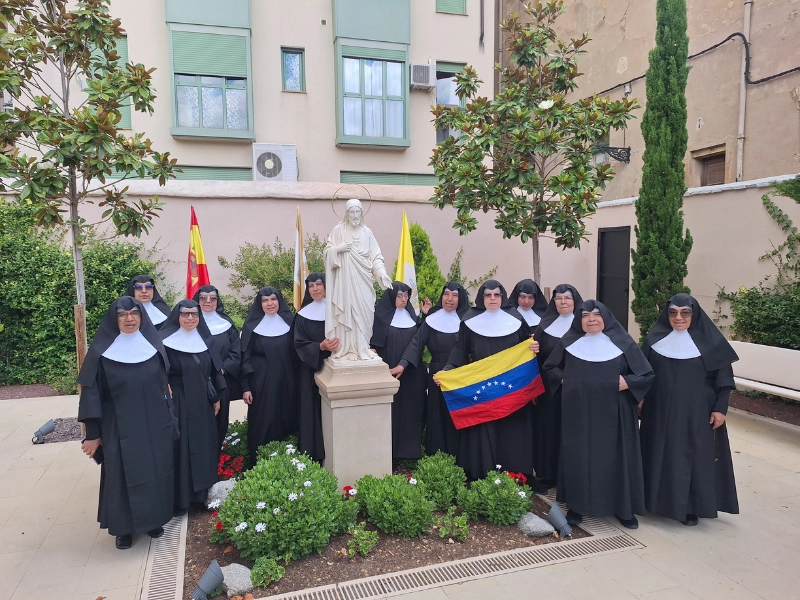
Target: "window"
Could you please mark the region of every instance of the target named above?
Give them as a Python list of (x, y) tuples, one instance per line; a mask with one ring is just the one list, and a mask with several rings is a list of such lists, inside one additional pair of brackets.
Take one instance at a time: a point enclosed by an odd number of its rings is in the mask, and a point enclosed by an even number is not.
[(436, 12), (445, 13), (465, 15), (467, 14), (466, 5), (466, 0), (436, 0)]
[[(254, 140), (250, 75), (249, 30), (218, 29), (227, 33), (217, 33), (211, 28), (197, 26), (198, 31), (186, 29), (193, 26), (171, 24), (171, 41), (174, 94), (172, 135), (245, 139)], [(241, 33), (228, 34), (232, 31)]]
[(438, 185), (439, 181), (435, 174), (390, 173), (374, 172), (340, 171), (340, 183), (365, 184), (398, 185), (408, 185), (431, 186)]
[(403, 83), (403, 63), (399, 62), (345, 57), (343, 61), (343, 132), (345, 136), (360, 136), (376, 138), (405, 138)]
[(283, 91), (296, 92), (305, 92), (305, 76), (304, 53), (304, 49), (282, 48), (282, 87)]
[[(131, 108), (131, 101), (130, 97), (126, 97), (121, 103), (120, 109), (121, 117), (117, 127), (121, 129), (132, 129)], [(120, 59), (117, 65), (124, 70), (124, 65), (129, 62), (128, 53), (128, 43), (127, 36), (123, 36), (116, 41), (116, 49)]]
[[(465, 65), (458, 63), (447, 63), (437, 62), (436, 79), (437, 79), (436, 92), (436, 103), (455, 108), (465, 108), (465, 102), (459, 99), (456, 93), (456, 80), (454, 76), (462, 71)], [(461, 132), (457, 130), (445, 129), (437, 129), (436, 138), (437, 144), (445, 140), (451, 136), (460, 138)]]
[(721, 185), (725, 183), (725, 154), (721, 153), (703, 157), (699, 159), (701, 162), (701, 186)]
[(216, 129), (248, 130), (247, 94), (246, 79), (196, 75), (176, 73), (177, 127)]

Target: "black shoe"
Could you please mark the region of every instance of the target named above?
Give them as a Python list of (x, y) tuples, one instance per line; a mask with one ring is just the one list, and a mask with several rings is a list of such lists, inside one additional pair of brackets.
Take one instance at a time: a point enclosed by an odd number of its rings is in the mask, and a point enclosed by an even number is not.
[(698, 523), (698, 517), (695, 515), (691, 514), (687, 514), (686, 519), (686, 520), (680, 522), (686, 526), (696, 526)]
[(115, 544), (116, 548), (122, 550), (129, 549), (132, 545), (132, 534), (127, 534), (125, 535), (116, 536)]
[(147, 532), (150, 537), (153, 538), (160, 538), (164, 533), (164, 528), (162, 527), (158, 527)]
[(635, 515), (630, 519), (623, 519), (618, 516), (616, 517), (619, 521), (622, 526), (633, 530), (638, 529), (639, 526), (637, 518), (636, 519)]
[(173, 516), (175, 517), (179, 517), (185, 515), (187, 511), (186, 509), (178, 508), (174, 508), (173, 512)]
[(570, 525), (575, 526), (579, 525), (582, 521), (582, 515), (571, 509), (569, 509), (566, 516), (567, 523)]
[(541, 483), (535, 478), (530, 478), (530, 486), (533, 492), (537, 494), (547, 494), (548, 488)]

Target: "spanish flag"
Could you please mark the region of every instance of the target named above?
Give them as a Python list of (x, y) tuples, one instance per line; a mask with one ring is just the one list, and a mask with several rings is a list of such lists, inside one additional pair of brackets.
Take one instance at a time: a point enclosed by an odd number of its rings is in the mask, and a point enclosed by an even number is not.
[(529, 349), (530, 340), (525, 340), (517, 345), (478, 361), (447, 371), (440, 371), (436, 375), (440, 382), (444, 398), (456, 429), (460, 429), (504, 418), (523, 407), (545, 391), (534, 352)]
[(297, 207), (296, 226), (295, 253), (293, 280), (293, 304), (296, 311), (301, 309), (305, 288), (305, 281), (309, 273), (306, 254), (304, 248), (304, 244), (300, 210), (299, 206)]
[(420, 307), (413, 254), (409, 228), (405, 210), (403, 210), (402, 226), (400, 242), (400, 246), (394, 280), (406, 283), (412, 290), (410, 296), (409, 301), (418, 315), (420, 311)]
[(190, 239), (188, 255), (186, 294), (187, 298), (191, 299), (201, 286), (210, 284), (206, 261), (204, 255), (201, 239), (199, 225), (192, 205), (191, 210)]

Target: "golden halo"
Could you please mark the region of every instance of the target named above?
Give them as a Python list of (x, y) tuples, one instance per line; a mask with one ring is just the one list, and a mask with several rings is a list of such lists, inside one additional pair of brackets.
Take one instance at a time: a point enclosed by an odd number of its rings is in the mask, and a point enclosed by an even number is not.
[(331, 203), (332, 209), (335, 215), (341, 220), (344, 219), (338, 215), (335, 210), (334, 201), (337, 197), (336, 196), (340, 190), (346, 187), (351, 186), (358, 186), (365, 190), (369, 198), (369, 204), (368, 209), (362, 216), (364, 219), (371, 209), (372, 203), (372, 199), (371, 194), (368, 189), (364, 186), (360, 184), (349, 183), (341, 186), (337, 189), (331, 199)]

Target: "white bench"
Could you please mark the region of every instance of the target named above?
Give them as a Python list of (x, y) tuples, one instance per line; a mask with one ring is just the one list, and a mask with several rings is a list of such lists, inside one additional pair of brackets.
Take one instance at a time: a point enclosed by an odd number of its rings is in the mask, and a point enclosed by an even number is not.
[(730, 341), (739, 358), (738, 362), (733, 363), (734, 379), (738, 390), (752, 390), (800, 401), (800, 351), (737, 341)]

